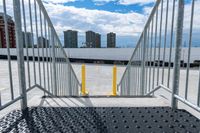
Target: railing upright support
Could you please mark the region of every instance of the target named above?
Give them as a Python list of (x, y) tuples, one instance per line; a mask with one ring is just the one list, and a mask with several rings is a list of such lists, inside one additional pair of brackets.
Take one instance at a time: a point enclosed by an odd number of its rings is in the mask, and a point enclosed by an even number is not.
[(143, 42), (142, 47), (142, 62), (141, 66), (142, 64), (141, 68), (142, 67), (141, 71), (142, 69), (141, 74), (141, 95), (144, 95), (145, 91), (145, 87), (144, 89), (145, 85), (145, 82), (146, 84), (145, 79), (145, 71), (146, 67), (145, 69), (146, 61), (145, 62), (146, 53), (146, 30), (147, 32), (146, 28), (143, 33), (143, 40), (142, 44)]
[(14, 13), (15, 25), (16, 38), (17, 52), (17, 58), (18, 68), (19, 84), (20, 94), (22, 98), (21, 103), (21, 107), (22, 109), (26, 109), (27, 107), (27, 102), (26, 85), (25, 73), (24, 58), (23, 43), (22, 30), (21, 15), (20, 0), (13, 0)]
[(56, 79), (57, 81), (56, 74), (56, 66), (55, 62), (56, 64), (55, 51), (55, 44), (54, 33), (53, 35), (54, 32), (55, 31), (51, 30), (51, 40), (52, 54), (52, 63), (53, 77), (53, 94), (56, 95), (57, 95), (57, 86)]
[(68, 69), (68, 76), (67, 74), (68, 78), (68, 87), (69, 91), (68, 89), (69, 95), (73, 95), (72, 94), (74, 95), (73, 91), (74, 92), (73, 90), (72, 92), (71, 81), (72, 83), (71, 78), (71, 68), (69, 63), (71, 62), (67, 62), (68, 64), (67, 63)]
[(128, 90), (127, 91), (127, 95), (131, 95), (130, 91), (131, 89), (131, 76), (130, 78), (131, 74), (131, 63), (128, 67), (128, 73), (127, 71), (128, 76), (127, 74), (128, 78), (128, 80), (127, 78), (128, 82), (127, 88)]
[(182, 44), (183, 28), (184, 12), (184, 0), (179, 0), (178, 3), (178, 11), (177, 28), (176, 35), (175, 52), (174, 69), (173, 81), (172, 94), (172, 98), (171, 105), (173, 109), (177, 108), (178, 101), (177, 100), (175, 97), (176, 94), (178, 94), (179, 88), (180, 72), (180, 66), (181, 54)]

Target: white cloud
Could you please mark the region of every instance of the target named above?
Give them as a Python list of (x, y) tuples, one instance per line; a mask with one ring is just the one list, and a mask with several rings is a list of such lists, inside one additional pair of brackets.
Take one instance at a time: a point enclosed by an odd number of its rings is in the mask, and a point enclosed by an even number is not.
[(92, 0), (95, 2), (110, 2), (115, 1), (117, 0)]
[[(72, 29), (76, 29), (79, 31), (84, 32), (88, 30), (93, 30), (100, 33), (104, 34), (108, 32), (115, 32), (119, 35), (136, 35), (136, 34), (141, 32), (143, 28), (145, 22), (147, 18), (145, 15), (133, 12), (124, 14), (122, 13), (118, 13), (106, 11), (98, 10), (93, 10), (82, 8), (78, 8), (71, 6), (56, 5), (51, 3), (49, 3), (44, 5), (47, 9), (48, 13), (51, 18), (53, 22), (55, 27), (64, 27), (62, 28), (57, 28), (60, 30), (66, 30), (70, 27)], [(57, 31), (61, 34), (63, 32), (61, 31)]]
[(44, 0), (42, 1), (49, 2), (56, 4), (61, 4), (71, 2), (75, 2), (77, 0)]
[[(61, 4), (56, 4), (49, 2), (51, 3), (44, 3), (45, 6), (49, 15), (58, 34), (61, 39), (63, 36), (63, 31), (70, 29), (78, 30), (80, 35), (84, 35), (86, 30), (93, 30), (102, 34), (106, 34), (108, 32), (116, 32), (118, 36), (128, 36), (139, 35), (143, 29), (150, 12), (151, 8), (147, 7), (143, 7), (143, 13), (130, 12), (128, 13), (122, 13), (112, 12), (100, 10), (94, 10), (83, 8), (78, 8), (71, 6), (65, 6)], [(200, 22), (200, 8), (198, 8), (200, 5), (200, 1), (196, 1), (194, 14), (195, 13), (193, 29), (195, 35), (199, 34)], [(184, 32), (188, 34), (190, 26), (191, 8), (191, 3), (187, 3), (185, 7), (184, 28)], [(172, 14), (172, 4), (170, 1), (169, 8), (168, 31), (170, 33)], [(7, 13), (13, 17), (13, 5), (11, 1), (7, 1)], [(26, 10), (27, 24), (27, 30), (30, 31), (30, 26), (29, 15), (28, 10)], [(166, 7), (164, 7), (163, 18), (163, 24), (165, 21)], [(175, 18), (175, 31), (176, 29), (177, 11), (176, 9)], [(0, 0), (0, 12), (2, 12), (2, 3)], [(28, 8), (27, 2), (25, 2), (25, 8)], [(35, 23), (33, 21), (33, 27), (35, 27)], [(32, 12), (34, 13), (34, 9)], [(163, 30), (164, 32), (164, 25)], [(160, 22), (160, 20), (157, 21)]]
[(99, 3), (106, 3), (114, 1), (118, 2), (118, 4), (126, 5), (137, 4), (141, 4), (142, 5), (154, 2), (156, 2), (156, 0), (93, 0), (94, 2)]
[(146, 4), (147, 4), (157, 1), (155, 0), (119, 0), (119, 4), (127, 5), (134, 4), (143, 4), (141, 5)]

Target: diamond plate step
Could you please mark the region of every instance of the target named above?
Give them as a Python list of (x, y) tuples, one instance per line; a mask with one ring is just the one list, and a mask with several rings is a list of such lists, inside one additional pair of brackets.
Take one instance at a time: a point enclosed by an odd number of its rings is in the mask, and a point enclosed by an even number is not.
[(200, 133), (200, 120), (193, 116), (189, 113), (184, 110), (173, 110), (169, 107), (35, 107), (33, 108), (29, 108), (23, 112), (19, 110), (11, 112), (6, 116), (0, 120), (0, 132), (5, 133), (9, 132), (32, 133), (60, 133), (64, 132), (75, 133), (124, 133), (160, 133), (172, 133), (176, 132), (185, 133), (185, 132), (192, 133)]

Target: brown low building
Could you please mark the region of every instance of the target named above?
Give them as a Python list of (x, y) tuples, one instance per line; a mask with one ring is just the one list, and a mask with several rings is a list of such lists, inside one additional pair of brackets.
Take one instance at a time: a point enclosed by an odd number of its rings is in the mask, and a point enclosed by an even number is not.
[[(10, 48), (16, 48), (16, 44), (15, 33), (15, 25), (14, 21), (13, 21), (11, 16), (7, 15), (8, 29), (9, 38)], [(0, 48), (4, 48), (8, 47), (6, 45), (6, 36), (5, 29), (4, 14), (2, 13), (0, 13)]]

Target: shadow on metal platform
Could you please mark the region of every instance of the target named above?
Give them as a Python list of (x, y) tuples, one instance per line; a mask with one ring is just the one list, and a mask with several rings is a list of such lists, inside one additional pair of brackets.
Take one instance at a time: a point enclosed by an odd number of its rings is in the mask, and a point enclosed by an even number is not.
[(6, 116), (0, 120), (0, 132), (5, 133), (9, 132), (32, 133), (60, 133), (65, 132), (90, 133), (110, 133), (117, 132), (121, 133), (126, 132), (134, 133), (143, 132), (141, 133), (152, 132), (156, 133), (165, 132), (169, 133), (178, 132), (187, 132), (196, 133), (200, 132), (200, 120), (196, 118), (184, 110), (173, 110), (169, 107), (35, 107), (31, 108), (28, 108), (24, 111), (17, 110), (10, 113)]

